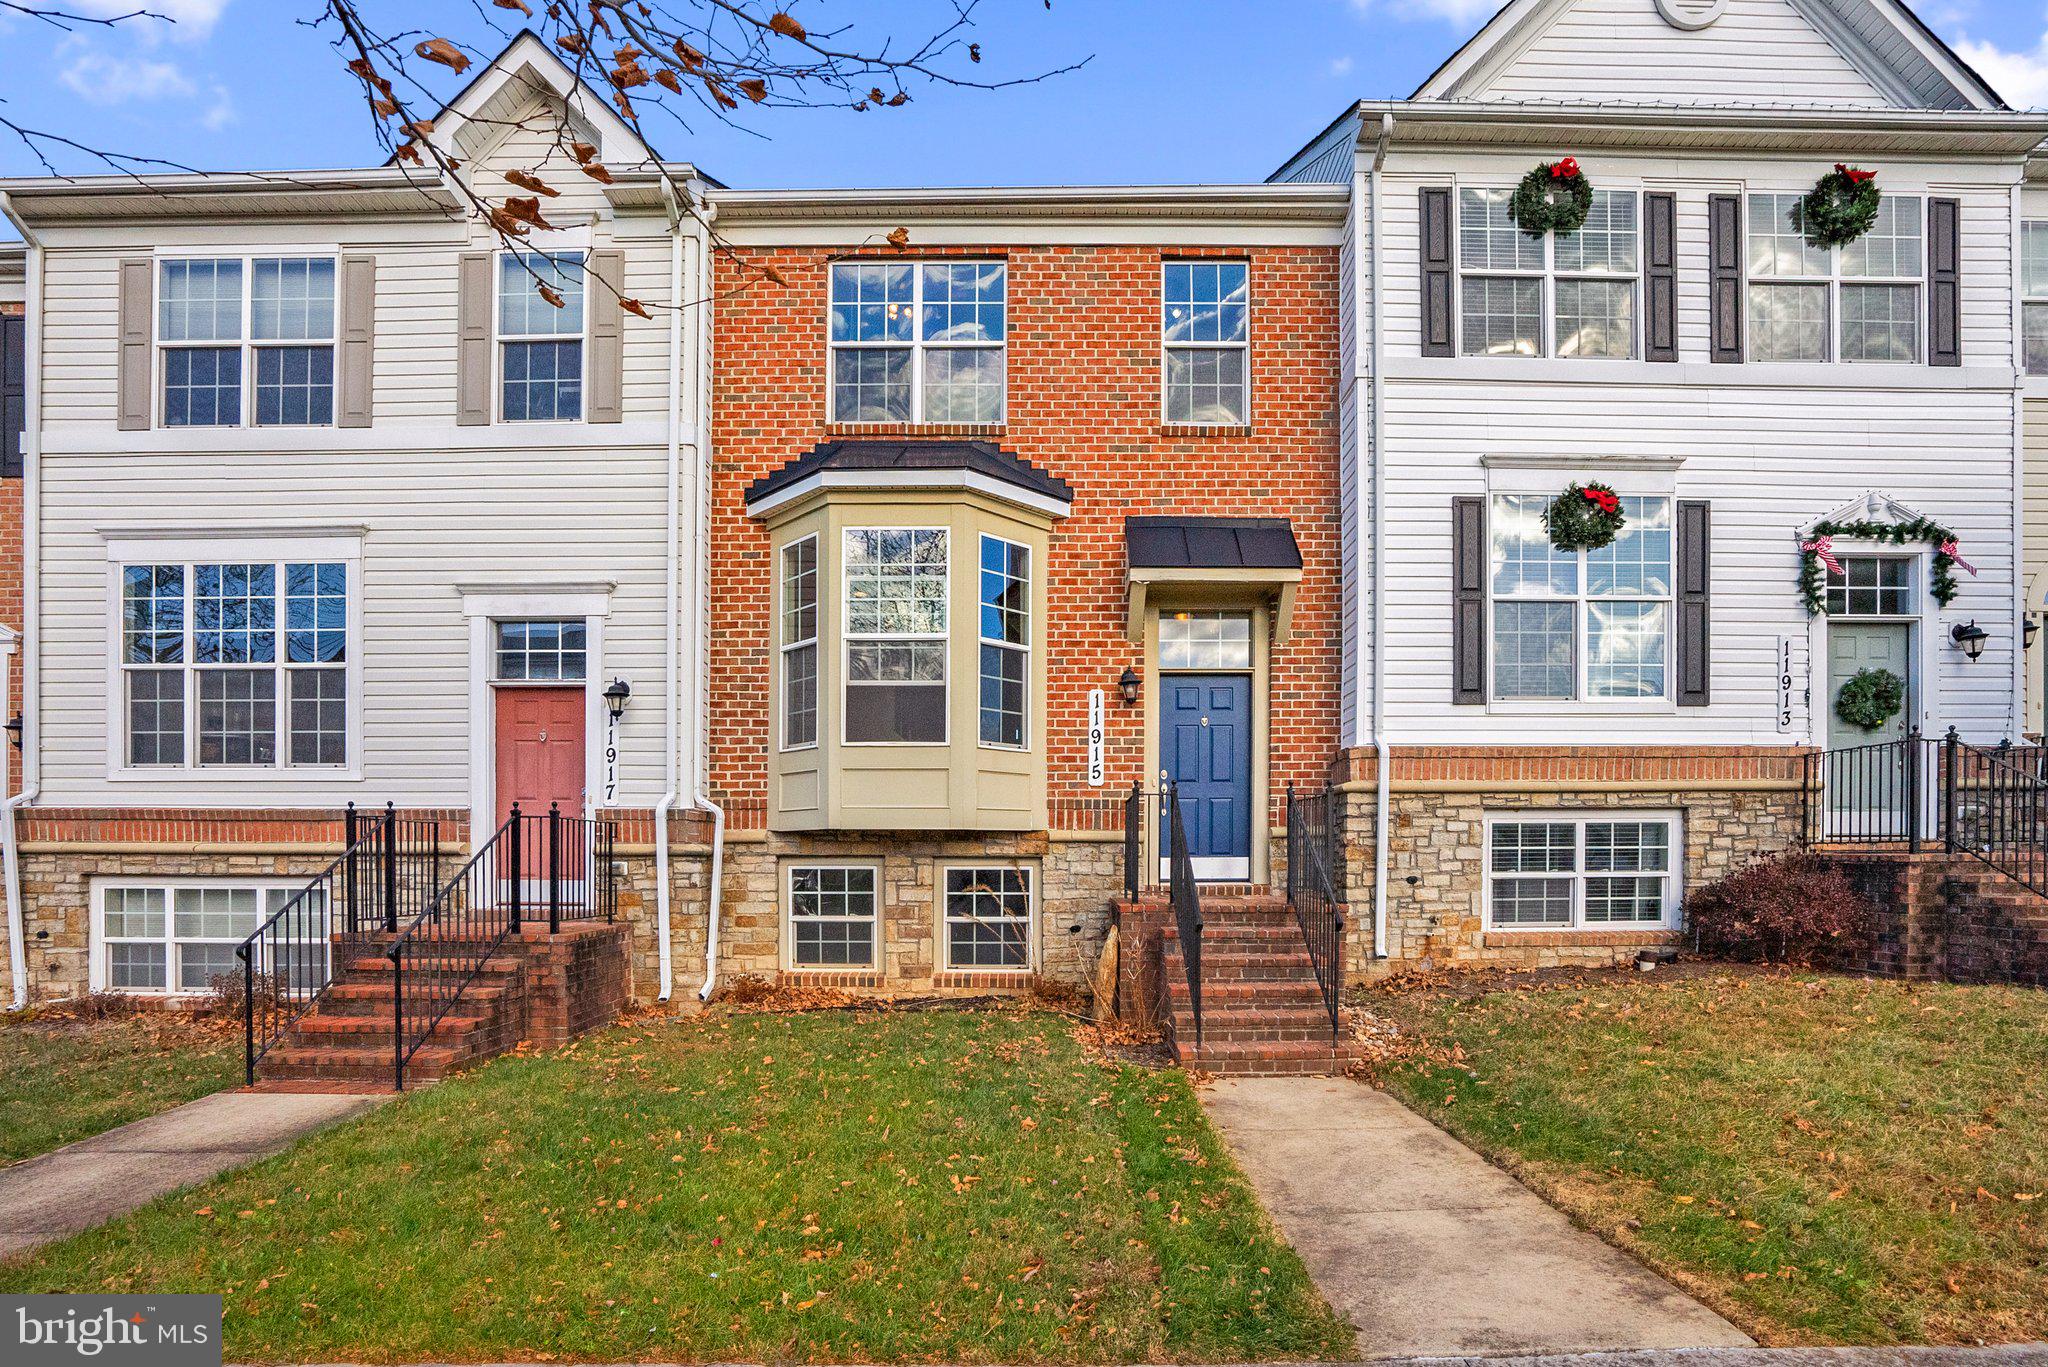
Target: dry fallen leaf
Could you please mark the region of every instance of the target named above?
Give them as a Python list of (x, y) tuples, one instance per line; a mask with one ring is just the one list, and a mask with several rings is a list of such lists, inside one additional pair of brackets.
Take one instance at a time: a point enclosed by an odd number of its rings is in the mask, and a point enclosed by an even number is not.
[(471, 63), (470, 59), (448, 40), (439, 37), (421, 41), (415, 47), (415, 52), (419, 57), (445, 65), (460, 75)]

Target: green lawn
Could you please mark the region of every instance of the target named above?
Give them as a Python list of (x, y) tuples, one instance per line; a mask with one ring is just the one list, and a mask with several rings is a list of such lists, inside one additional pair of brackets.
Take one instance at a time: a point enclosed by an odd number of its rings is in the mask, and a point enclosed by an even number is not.
[(509, 1057), (311, 1138), (290, 1152), (0, 1270), (0, 1290), (219, 1291), (226, 1296), (225, 1352), (237, 1361), (487, 1361), (499, 1359), (1094, 1362), (1341, 1357), (1353, 1344), (1264, 1215), (1179, 1074), (1095, 1062), (1061, 1017), (1023, 1012), (828, 1013), (670, 1018), (617, 1028), (554, 1054)]
[(1383, 1081), (1411, 1105), (1506, 1165), (1586, 1225), (1636, 1252), (1769, 1343), (2004, 1342), (2048, 1338), (2048, 995), (2022, 989), (1905, 985), (1811, 975), (1777, 976), (1732, 971), (1694, 979), (1638, 981), (1634, 974), (1527, 991), (1368, 993), (1364, 1003), (1426, 1036), (1430, 1060), (1396, 1066)]
[(238, 1083), (243, 1051), (240, 1035), (211, 1031), (176, 1018), (144, 1016), (89, 1023), (36, 1020), (0, 1023), (0, 1164), (18, 1161)]

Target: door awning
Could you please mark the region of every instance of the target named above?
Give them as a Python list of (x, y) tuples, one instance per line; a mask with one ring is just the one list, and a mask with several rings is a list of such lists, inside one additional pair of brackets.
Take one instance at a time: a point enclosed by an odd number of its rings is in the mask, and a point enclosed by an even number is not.
[(1274, 643), (1288, 641), (1295, 593), (1302, 577), (1303, 561), (1288, 518), (1280, 517), (1137, 516), (1126, 519), (1128, 638), (1135, 643), (1142, 641), (1148, 600), (1161, 588), (1198, 589), (1205, 595), (1220, 596), (1246, 592), (1271, 594), (1275, 601)]

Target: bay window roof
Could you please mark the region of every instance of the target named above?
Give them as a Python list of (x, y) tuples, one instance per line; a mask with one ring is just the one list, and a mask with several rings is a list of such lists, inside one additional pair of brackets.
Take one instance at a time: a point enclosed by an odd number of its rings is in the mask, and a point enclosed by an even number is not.
[(811, 493), (827, 489), (955, 489), (974, 490), (1060, 517), (1069, 513), (1074, 492), (1066, 482), (988, 441), (827, 441), (750, 484), (744, 493), (748, 515), (759, 517)]

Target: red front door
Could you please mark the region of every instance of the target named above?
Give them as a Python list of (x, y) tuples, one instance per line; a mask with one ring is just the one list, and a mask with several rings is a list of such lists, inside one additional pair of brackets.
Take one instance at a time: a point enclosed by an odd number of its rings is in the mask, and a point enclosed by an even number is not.
[(500, 826), (516, 801), (523, 814), (545, 815), (556, 802), (565, 816), (579, 817), (583, 814), (585, 791), (585, 689), (580, 685), (564, 687), (509, 687), (496, 689), (496, 807)]

